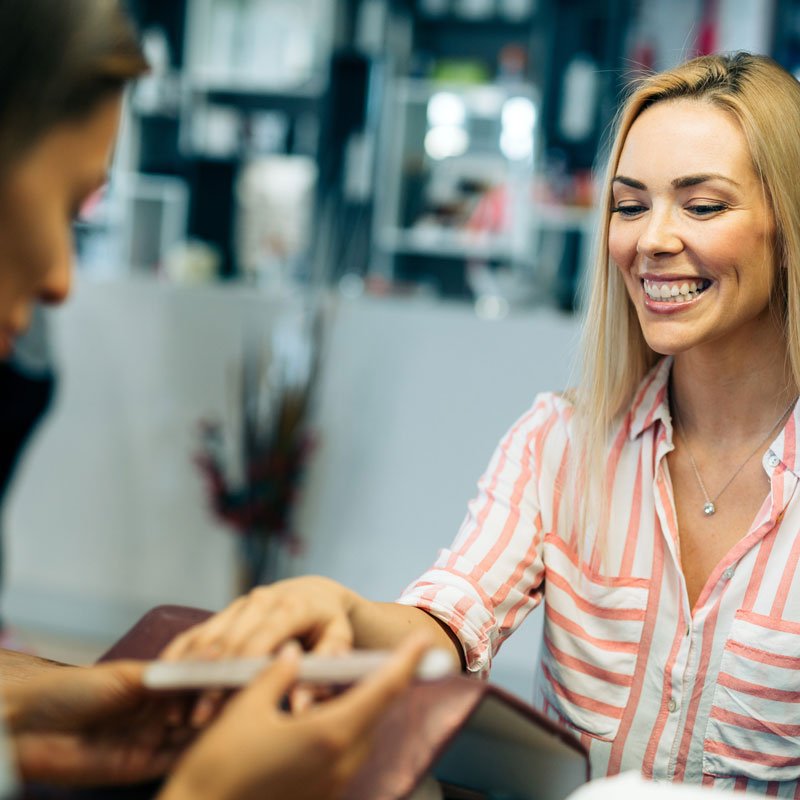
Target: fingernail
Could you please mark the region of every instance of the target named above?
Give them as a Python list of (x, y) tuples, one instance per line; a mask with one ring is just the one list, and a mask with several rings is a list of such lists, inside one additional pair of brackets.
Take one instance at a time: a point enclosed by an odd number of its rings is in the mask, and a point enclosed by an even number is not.
[(278, 654), (278, 658), (282, 660), (294, 660), (300, 656), (302, 652), (302, 648), (296, 640), (290, 640), (281, 647)]

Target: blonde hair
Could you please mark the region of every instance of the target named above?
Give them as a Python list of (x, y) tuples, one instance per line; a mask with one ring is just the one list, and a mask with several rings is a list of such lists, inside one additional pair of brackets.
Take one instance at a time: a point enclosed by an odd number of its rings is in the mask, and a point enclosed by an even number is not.
[(800, 174), (800, 83), (770, 58), (746, 53), (697, 57), (674, 69), (642, 78), (634, 85), (617, 116), (607, 160), (599, 209), (599, 227), (595, 262), (585, 286), (587, 310), (582, 341), (581, 379), (575, 394), (575, 432), (578, 444), (574, 481), (586, 484), (577, 502), (579, 538), (585, 547), (588, 528), (595, 525), (598, 533), (596, 548), (604, 553), (608, 510), (604, 467), (612, 432), (629, 410), (635, 391), (648, 371), (661, 358), (646, 343), (620, 273), (608, 258), (608, 231), (613, 205), (612, 182), (628, 132), (641, 113), (658, 102), (685, 99), (702, 101), (729, 112), (737, 120), (748, 143), (752, 161), (774, 215), (776, 234), (774, 249), (777, 271), (772, 299), (773, 310), (784, 327), (790, 368), (796, 383), (800, 386)]

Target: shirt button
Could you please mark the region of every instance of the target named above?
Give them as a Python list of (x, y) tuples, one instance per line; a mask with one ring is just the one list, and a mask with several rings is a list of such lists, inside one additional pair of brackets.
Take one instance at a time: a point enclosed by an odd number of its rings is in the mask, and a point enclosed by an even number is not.
[(678, 710), (678, 703), (674, 698), (670, 698), (667, 705), (668, 710), (671, 714)]
[(772, 468), (776, 467), (781, 463), (779, 458), (775, 453), (770, 453), (770, 454), (767, 460), (768, 466)]
[(691, 632), (691, 629), (690, 625), (687, 624), (685, 631), (685, 636), (689, 636)]
[(722, 574), (722, 578), (727, 581), (733, 577), (734, 573), (734, 567), (729, 567), (724, 570)]

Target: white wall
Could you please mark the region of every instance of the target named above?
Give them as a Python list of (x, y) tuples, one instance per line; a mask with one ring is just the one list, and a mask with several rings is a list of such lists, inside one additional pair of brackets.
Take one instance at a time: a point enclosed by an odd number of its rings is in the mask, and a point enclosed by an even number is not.
[[(6, 523), (12, 558), (5, 604), (12, 620), (113, 638), (150, 606), (165, 600), (218, 608), (230, 599), (234, 566), (231, 535), (207, 516), (201, 482), (191, 462), (198, 419), (225, 411), (230, 374), (237, 360), (246, 319), (266, 323), (278, 310), (260, 296), (230, 289), (181, 290), (154, 283), (99, 285), (85, 282), (73, 302), (55, 316), (54, 330), (62, 377), (57, 406), (32, 447), (15, 488)], [(330, 329), (318, 408), (320, 443), (307, 478), (297, 525), (307, 542), (305, 554), (289, 567), (293, 573), (314, 572), (330, 575), (374, 599), (393, 599), (454, 535), (476, 482), (502, 432), (530, 403), (538, 390), (566, 387), (576, 332), (576, 320), (545, 309), (495, 323), (478, 320), (467, 306), (407, 300), (342, 300)], [(527, 696), (539, 634), (536, 622), (511, 639), (497, 663), (495, 679)]]

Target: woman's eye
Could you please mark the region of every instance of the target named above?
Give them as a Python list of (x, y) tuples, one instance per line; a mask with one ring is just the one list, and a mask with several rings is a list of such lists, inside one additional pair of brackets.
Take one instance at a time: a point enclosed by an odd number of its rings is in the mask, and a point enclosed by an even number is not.
[(647, 207), (640, 204), (628, 204), (624, 205), (617, 205), (610, 210), (612, 214), (617, 213), (624, 217), (635, 217), (647, 211)]
[(692, 205), (687, 207), (692, 214), (699, 216), (709, 216), (718, 213), (727, 209), (727, 205), (718, 203), (717, 204), (705, 203)]

